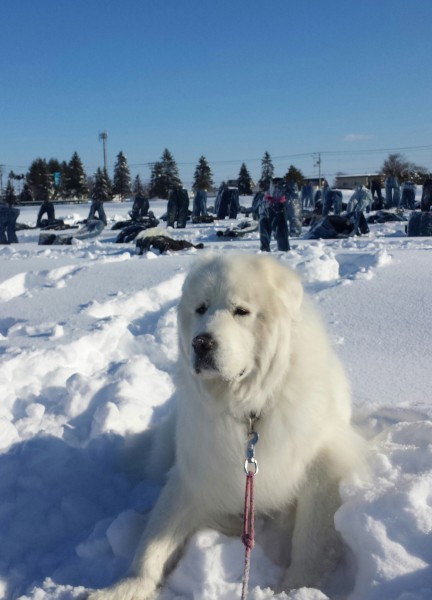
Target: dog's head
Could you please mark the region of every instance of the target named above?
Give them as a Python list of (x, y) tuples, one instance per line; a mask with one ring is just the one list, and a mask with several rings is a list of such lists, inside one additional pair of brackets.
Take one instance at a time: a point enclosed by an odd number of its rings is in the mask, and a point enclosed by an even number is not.
[(302, 296), (302, 288), (299, 278), (276, 260), (264, 255), (237, 254), (220, 256), (208, 255), (199, 260), (186, 278), (179, 307), (179, 332), (180, 354), (184, 362), (183, 367), (209, 391), (216, 389), (228, 389), (236, 396), (249, 394), (256, 385), (269, 385), (268, 379), (272, 374), (277, 378), (276, 367), (282, 360), (288, 364), (292, 323), (299, 318)]

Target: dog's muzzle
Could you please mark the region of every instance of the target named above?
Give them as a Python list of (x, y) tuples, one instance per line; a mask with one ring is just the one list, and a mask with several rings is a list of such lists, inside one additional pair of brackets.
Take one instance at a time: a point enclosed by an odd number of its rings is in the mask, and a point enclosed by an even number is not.
[(204, 369), (210, 369), (215, 370), (216, 368), (214, 357), (214, 353), (217, 347), (217, 343), (211, 334), (204, 333), (195, 337), (192, 341), (192, 345), (195, 355), (195, 369), (197, 373)]

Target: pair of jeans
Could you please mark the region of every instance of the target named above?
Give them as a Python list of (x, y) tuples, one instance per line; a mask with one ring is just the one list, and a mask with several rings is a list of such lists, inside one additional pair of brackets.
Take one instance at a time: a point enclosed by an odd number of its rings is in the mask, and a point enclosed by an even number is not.
[(261, 215), (259, 223), (261, 250), (266, 252), (270, 252), (270, 244), (272, 233), (274, 232), (277, 244), (277, 249), (280, 251), (290, 251), (288, 227), (285, 215), (285, 208), (284, 203), (275, 203), (273, 204), (268, 204), (267, 208)]

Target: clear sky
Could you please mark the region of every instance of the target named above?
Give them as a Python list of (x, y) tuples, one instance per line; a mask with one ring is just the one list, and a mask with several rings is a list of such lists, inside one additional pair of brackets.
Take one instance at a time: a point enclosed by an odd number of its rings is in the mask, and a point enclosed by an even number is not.
[(106, 130), (108, 168), (110, 175), (119, 150), (126, 154), (133, 176), (138, 173), (147, 181), (151, 172), (148, 163), (159, 160), (166, 147), (173, 153), (186, 188), (190, 186), (199, 157), (204, 154), (212, 169), (216, 183), (237, 175), (243, 161), (254, 178), (259, 179), (264, 151), (270, 152), (278, 175), (284, 175), (292, 163), (308, 176), (318, 175), (314, 153), (321, 152), (322, 173), (331, 179), (337, 171), (353, 173), (377, 171), (390, 151), (400, 151), (410, 160), (432, 169), (432, 0), (213, 0), (2, 0), (0, 16), (0, 54), (1, 76), (0, 107), (0, 161), (5, 171), (25, 172), (35, 158), (67, 160), (77, 151), (90, 175), (104, 162), (99, 133)]

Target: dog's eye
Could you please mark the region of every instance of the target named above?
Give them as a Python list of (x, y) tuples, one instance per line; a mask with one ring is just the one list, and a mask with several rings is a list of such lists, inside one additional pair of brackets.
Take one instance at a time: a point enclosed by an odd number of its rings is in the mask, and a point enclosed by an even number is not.
[(234, 308), (234, 315), (237, 316), (245, 316), (250, 314), (250, 311), (243, 307), (239, 306)]
[(201, 315), (205, 314), (205, 311), (206, 313), (208, 307), (203, 303), (197, 307), (195, 312)]

